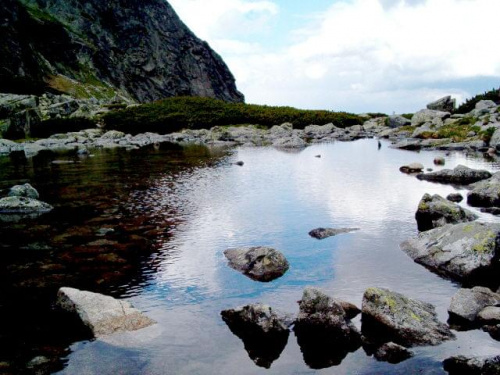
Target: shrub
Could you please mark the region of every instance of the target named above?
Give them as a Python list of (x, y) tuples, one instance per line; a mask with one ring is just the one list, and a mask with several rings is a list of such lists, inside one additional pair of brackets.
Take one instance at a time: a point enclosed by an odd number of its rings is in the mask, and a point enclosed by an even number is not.
[(462, 114), (467, 113), (471, 111), (475, 108), (476, 103), (482, 100), (491, 100), (500, 105), (500, 89), (493, 89), (482, 94), (478, 94), (472, 98), (468, 99), (455, 110), (455, 113)]
[(31, 127), (31, 136), (35, 138), (46, 138), (54, 134), (61, 133), (73, 132), (77, 132), (82, 130), (96, 127), (96, 123), (88, 118), (78, 117), (70, 118), (52, 119), (44, 121), (37, 125)]
[(251, 124), (260, 125), (268, 127), (286, 122), (292, 123), (295, 128), (303, 128), (308, 125), (313, 124), (321, 125), (331, 123), (338, 127), (346, 127), (362, 123), (363, 121), (359, 116), (343, 112), (335, 112), (323, 110), (301, 110), (290, 107), (277, 107), (239, 103), (229, 103), (210, 98), (192, 97), (173, 97), (154, 102), (141, 105), (105, 114), (103, 120), (107, 129), (113, 129), (134, 134), (148, 131), (163, 134), (184, 129), (197, 129), (228, 125)]

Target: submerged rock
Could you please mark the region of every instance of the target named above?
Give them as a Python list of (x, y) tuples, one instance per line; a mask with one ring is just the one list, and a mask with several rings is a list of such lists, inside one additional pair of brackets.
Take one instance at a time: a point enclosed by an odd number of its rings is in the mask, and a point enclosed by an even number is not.
[(347, 354), (358, 349), (361, 344), (361, 337), (359, 332), (350, 320), (351, 313), (346, 313), (344, 306), (353, 306), (353, 305), (333, 298), (325, 294), (321, 291), (315, 288), (306, 288), (299, 303), (300, 310), (294, 326), (294, 330), (299, 345), (303, 354), (304, 360), (311, 368), (318, 369), (340, 364)]
[(500, 224), (471, 222), (470, 223), (450, 224), (420, 233), (418, 237), (406, 241), (401, 244), (401, 248), (416, 262), (426, 266), (432, 270), (457, 280), (462, 281), (483, 280), (492, 277), (497, 269), (495, 259), (500, 229)]
[(474, 323), (478, 319), (478, 315), (488, 306), (494, 306), (500, 303), (500, 295), (491, 291), (490, 289), (483, 287), (475, 287), (471, 289), (462, 288), (452, 297), (450, 305), (448, 309), (451, 318), (458, 319), (458, 323)]
[(8, 195), (9, 196), (27, 197), (28, 198), (37, 199), (39, 198), (39, 194), (37, 190), (32, 187), (29, 183), (25, 183), (24, 185), (16, 185), (10, 188)]
[(447, 325), (438, 321), (434, 306), (430, 304), (409, 298), (401, 294), (382, 288), (369, 288), (364, 292), (362, 308), (362, 333), (373, 342), (392, 342), (408, 347), (427, 345), (437, 345), (447, 340), (455, 338)]
[(446, 359), (443, 363), (444, 369), (451, 375), (500, 375), (500, 356), (484, 357), (477, 357), (455, 356)]
[(252, 247), (246, 248), (228, 249), (224, 251), (224, 254), (229, 261), (229, 266), (232, 268), (241, 272), (247, 276), (255, 280), (264, 282), (271, 281), (282, 276), (289, 269), (289, 263), (282, 253), (274, 249), (267, 247)]
[(52, 206), (44, 202), (31, 198), (16, 196), (11, 196), (0, 199), (0, 214), (21, 214), (42, 213), (51, 211), (53, 208)]
[(279, 358), (287, 343), (289, 335), (288, 323), (286, 317), (279, 316), (270, 306), (259, 304), (255, 304), (222, 311), (221, 316), (233, 333), (243, 341), (245, 349), (256, 365), (266, 368), (270, 368), (272, 363)]
[(467, 203), (472, 206), (477, 207), (485, 207), (500, 206), (500, 172), (497, 172), (487, 180), (481, 181), (471, 185), (472, 189), (467, 196)]
[(477, 220), (478, 216), (472, 212), (456, 204), (451, 202), (436, 194), (432, 196), (428, 194), (424, 194), (419, 204), (415, 216), (419, 231), (425, 231), (448, 224), (453, 224)]
[(491, 173), (485, 170), (478, 170), (472, 169), (462, 165), (459, 165), (452, 170), (446, 169), (430, 173), (422, 174), (417, 175), (416, 177), (421, 180), (429, 181), (434, 182), (454, 184), (461, 185), (466, 185), (490, 178), (492, 176)]
[(104, 336), (119, 332), (129, 331), (133, 331), (144, 328), (156, 323), (151, 319), (144, 315), (138, 310), (132, 307), (129, 302), (117, 300), (112, 297), (96, 293), (65, 287), (59, 289), (57, 296), (57, 305), (64, 310), (78, 315), (85, 326), (88, 327), (95, 337)]
[(347, 233), (359, 230), (359, 228), (318, 228), (311, 230), (309, 233), (310, 236), (318, 239), (322, 239), (340, 234)]
[(415, 173), (422, 172), (424, 168), (424, 166), (420, 163), (411, 163), (407, 165), (405, 165), (400, 167), (400, 171), (404, 173)]
[(388, 362), (394, 364), (400, 363), (401, 362), (412, 357), (413, 353), (409, 350), (403, 346), (397, 344), (393, 342), (389, 342), (382, 345), (374, 352), (374, 356), (377, 360), (382, 361)]

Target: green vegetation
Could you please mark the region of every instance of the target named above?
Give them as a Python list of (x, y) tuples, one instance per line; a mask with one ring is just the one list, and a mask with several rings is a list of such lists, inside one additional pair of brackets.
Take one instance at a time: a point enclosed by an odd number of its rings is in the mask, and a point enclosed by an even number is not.
[(411, 120), (414, 114), (412, 113), (404, 113), (406, 114), (401, 114), (401, 116), (409, 120)]
[[(454, 142), (461, 142), (469, 138), (469, 133), (474, 132), (476, 137), (481, 137), (484, 141), (488, 142), (495, 130), (492, 126), (483, 132), (479, 126), (471, 125), (468, 119), (464, 118), (459, 121), (452, 124), (445, 125), (435, 131), (432, 130), (426, 131), (418, 135), (418, 138), (427, 139), (450, 139)], [(471, 123), (475, 124), (475, 121), (471, 121)], [(461, 120), (465, 120), (462, 124)]]
[(472, 98), (468, 99), (455, 110), (455, 113), (462, 114), (467, 113), (471, 111), (475, 108), (476, 103), (482, 100), (491, 100), (500, 105), (500, 89), (493, 89), (482, 94), (478, 94)]
[(53, 119), (42, 121), (39, 125), (31, 127), (31, 136), (37, 138), (46, 138), (54, 134), (61, 133), (73, 132), (77, 132), (83, 130), (96, 127), (96, 122), (86, 118), (80, 117), (73, 118), (69, 118)]
[(229, 103), (211, 98), (193, 97), (173, 97), (154, 102), (109, 113), (103, 116), (103, 120), (107, 129), (113, 129), (122, 131), (126, 133), (155, 132), (162, 134), (187, 129), (199, 129), (222, 125), (254, 124), (268, 127), (286, 122), (292, 123), (295, 128), (303, 128), (308, 125), (313, 124), (321, 125), (331, 123), (338, 127), (346, 127), (362, 123), (363, 121), (359, 116), (347, 113), (322, 110), (301, 110), (290, 107), (276, 107), (238, 103)]

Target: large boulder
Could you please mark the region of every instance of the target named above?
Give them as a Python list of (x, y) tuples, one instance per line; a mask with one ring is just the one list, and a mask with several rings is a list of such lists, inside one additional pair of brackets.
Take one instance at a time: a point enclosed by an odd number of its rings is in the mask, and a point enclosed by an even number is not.
[(446, 324), (438, 321), (434, 306), (430, 304), (409, 298), (401, 294), (382, 288), (369, 288), (364, 293), (362, 305), (362, 333), (373, 342), (393, 342), (408, 347), (427, 345), (437, 345), (447, 340), (454, 339), (454, 335)]
[(447, 112), (452, 112), (455, 110), (456, 104), (456, 100), (451, 98), (451, 96), (446, 96), (444, 97), (439, 99), (435, 101), (428, 104), (426, 105), (427, 109), (432, 110)]
[(427, 181), (460, 185), (466, 185), (490, 178), (492, 176), (491, 173), (485, 170), (478, 170), (472, 169), (462, 165), (457, 165), (453, 170), (445, 169), (438, 171), (424, 174), (420, 174), (416, 176), (418, 179)]
[(39, 198), (39, 194), (37, 190), (32, 187), (29, 183), (26, 183), (22, 185), (16, 185), (10, 188), (8, 195), (9, 196), (27, 197), (28, 198), (38, 199)]
[(118, 300), (112, 297), (96, 293), (70, 288), (64, 287), (59, 289), (57, 296), (57, 305), (64, 310), (78, 315), (84, 325), (92, 332), (95, 337), (99, 337), (108, 335), (119, 332), (129, 331), (133, 331), (147, 327), (155, 323), (153, 320), (144, 315), (138, 310), (132, 307), (130, 303)]
[(453, 224), (472, 221), (477, 219), (479, 217), (472, 212), (436, 194), (432, 196), (426, 192), (419, 203), (415, 216), (419, 231), (425, 231), (448, 224)]
[(252, 247), (248, 248), (244, 248), (228, 249), (224, 251), (224, 254), (229, 261), (229, 266), (232, 268), (241, 272), (252, 279), (265, 282), (273, 280), (282, 276), (289, 269), (289, 263), (282, 253), (272, 248), (266, 247)]
[(289, 334), (289, 323), (286, 317), (278, 315), (270, 306), (261, 304), (255, 304), (222, 311), (221, 316), (233, 333), (243, 341), (245, 349), (256, 365), (266, 368), (270, 368), (272, 363), (279, 358), (287, 343)]
[(500, 172), (497, 172), (487, 180), (481, 181), (471, 185), (472, 189), (467, 195), (467, 203), (472, 206), (477, 207), (485, 207), (500, 206)]
[(50, 205), (36, 199), (20, 196), (11, 196), (0, 199), (0, 214), (24, 214), (49, 212), (54, 208)]
[(470, 223), (450, 224), (421, 233), (415, 238), (410, 239), (402, 243), (401, 247), (414, 261), (423, 265), (434, 271), (460, 281), (488, 280), (497, 271), (496, 254), (500, 232), (500, 224), (494, 223), (482, 223), (475, 221)]
[(387, 125), (391, 128), (397, 128), (411, 124), (410, 120), (402, 116), (398, 115), (392, 115), (387, 118)]
[(455, 356), (446, 359), (443, 363), (445, 372), (446, 370), (451, 375), (500, 375), (500, 356), (484, 357), (477, 357)]
[(490, 289), (483, 287), (475, 287), (471, 289), (462, 288), (452, 297), (450, 305), (448, 309), (449, 315), (460, 323), (474, 323), (478, 319), (478, 315), (487, 307), (496, 305), (500, 303), (500, 295), (491, 291)]
[(417, 112), (412, 116), (411, 123), (412, 126), (419, 126), (423, 124), (428, 123), (439, 126), (443, 124), (443, 120), (451, 116), (449, 112), (437, 111), (428, 109), (424, 109)]
[(320, 227), (312, 230), (309, 233), (310, 236), (315, 238), (318, 239), (322, 239), (340, 234), (347, 233), (359, 230), (359, 228), (324, 228)]
[(360, 333), (350, 320), (351, 314), (346, 312), (345, 307), (353, 305), (333, 298), (315, 288), (305, 288), (302, 298), (299, 302), (299, 313), (295, 322), (294, 330), (299, 345), (303, 354), (304, 360), (311, 368), (318, 369), (340, 364), (347, 354), (358, 349), (361, 343)]

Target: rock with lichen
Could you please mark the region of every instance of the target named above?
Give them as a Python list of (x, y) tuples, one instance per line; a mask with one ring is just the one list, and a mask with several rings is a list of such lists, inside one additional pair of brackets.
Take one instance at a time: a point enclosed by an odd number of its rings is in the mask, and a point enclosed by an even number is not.
[(462, 165), (459, 165), (452, 170), (450, 169), (443, 169), (439, 171), (417, 175), (416, 177), (421, 180), (435, 182), (452, 184), (461, 185), (467, 185), (483, 180), (490, 178), (492, 175), (491, 173), (485, 170), (478, 170), (472, 169)]
[(497, 249), (500, 236), (500, 223), (482, 223), (475, 221), (466, 223), (450, 224), (421, 233), (416, 237), (402, 243), (401, 248), (415, 261), (438, 273), (459, 281), (476, 281), (494, 278), (498, 268), (496, 261)]

